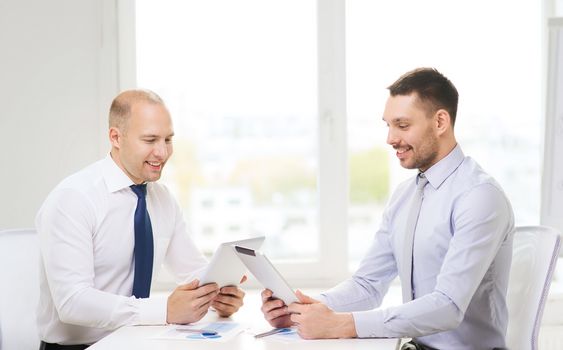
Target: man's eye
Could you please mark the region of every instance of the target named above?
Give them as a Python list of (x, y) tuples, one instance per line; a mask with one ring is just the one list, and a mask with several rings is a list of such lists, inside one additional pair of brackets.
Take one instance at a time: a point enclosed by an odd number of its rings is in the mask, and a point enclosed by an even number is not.
[(400, 124), (397, 126), (401, 129), (405, 129), (408, 128), (408, 125), (406, 124)]
[(155, 139), (144, 139), (144, 142), (149, 143), (154, 143), (155, 141)]
[(166, 140), (165, 138), (165, 142), (168, 144), (172, 143), (172, 139), (171, 138), (167, 138)]

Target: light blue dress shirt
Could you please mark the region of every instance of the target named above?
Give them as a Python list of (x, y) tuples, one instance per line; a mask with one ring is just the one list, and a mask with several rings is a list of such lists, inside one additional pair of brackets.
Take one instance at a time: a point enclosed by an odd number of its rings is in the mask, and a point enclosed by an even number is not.
[[(321, 295), (321, 299), (336, 311), (352, 311), (358, 337), (414, 337), (421, 343), (435, 348), (454, 350), (504, 348), (508, 316), (506, 296), (511, 261), (514, 224), (513, 210), (501, 187), (472, 158), (465, 157), (458, 144), (446, 157), (424, 172), (429, 182), (424, 189), (424, 197), (415, 233), (413, 253), (413, 286), (415, 299), (397, 307), (383, 308), (379, 307), (391, 281), (404, 270), (402, 265), (410, 261), (404, 254), (405, 225), (411, 199), (415, 192), (417, 177), (403, 183), (394, 193), (383, 215), (381, 226), (368, 252), (356, 273), (349, 279)], [(399, 276), (404, 279), (411, 276)]]

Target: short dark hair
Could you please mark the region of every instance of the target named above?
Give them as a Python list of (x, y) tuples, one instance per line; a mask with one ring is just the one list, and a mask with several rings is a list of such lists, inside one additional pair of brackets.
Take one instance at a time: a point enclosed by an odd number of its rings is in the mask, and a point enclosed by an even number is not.
[(442, 74), (433, 68), (418, 68), (404, 74), (396, 81), (388, 87), (391, 96), (404, 95), (409, 95), (412, 93), (416, 93), (421, 103), (429, 107), (432, 114), (440, 109), (444, 109), (450, 114), (452, 127), (455, 123), (459, 95), (456, 88), (451, 81)]

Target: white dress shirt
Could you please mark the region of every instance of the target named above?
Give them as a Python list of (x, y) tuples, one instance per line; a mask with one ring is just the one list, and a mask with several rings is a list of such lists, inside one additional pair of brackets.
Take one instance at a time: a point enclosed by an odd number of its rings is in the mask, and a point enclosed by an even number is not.
[[(411, 261), (403, 253), (405, 224), (410, 202), (416, 188), (416, 177), (400, 185), (393, 195), (384, 213), (380, 229), (376, 234), (372, 245), (353, 277), (321, 295), (321, 299), (336, 311), (352, 311), (358, 337), (415, 337), (420, 343), (439, 349), (459, 350), (505, 348), (505, 337), (508, 318), (506, 295), (511, 261), (514, 224), (513, 213), (509, 202), (499, 185), (472, 159), (464, 156), (460, 147), (456, 146), (447, 156), (424, 173), (429, 182), (424, 189), (424, 198), (415, 232), (413, 254), (413, 286), (415, 299), (400, 306), (378, 309), (391, 281), (403, 270), (402, 265)], [(411, 276), (399, 276), (403, 279)]]
[[(131, 296), (134, 276), (134, 214), (138, 198), (129, 187), (133, 183), (110, 157), (101, 160), (62, 181), (49, 195), (39, 211), (35, 221), (40, 241), (41, 258), (40, 275), (40, 300), (38, 308), (38, 326), (41, 339), (49, 343), (70, 344), (92, 344), (122, 325), (151, 324), (166, 324), (167, 297), (154, 297), (139, 299)], [(147, 184), (147, 207), (151, 219), (154, 242), (153, 282), (163, 263), (175, 276), (178, 282), (186, 282), (208, 263), (188, 235), (185, 222), (178, 204), (165, 186), (152, 182)]]

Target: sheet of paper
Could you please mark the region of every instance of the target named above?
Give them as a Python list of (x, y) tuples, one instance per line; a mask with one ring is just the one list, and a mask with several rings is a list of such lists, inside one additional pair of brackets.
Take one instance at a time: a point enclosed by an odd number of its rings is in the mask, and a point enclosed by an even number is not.
[[(173, 326), (168, 327), (164, 332), (155, 336), (155, 338), (161, 339), (178, 340), (199, 341), (216, 342), (226, 342), (234, 337), (245, 329), (244, 325), (234, 322), (203, 322), (189, 325)], [(202, 333), (195, 333), (183, 331), (184, 330), (204, 330), (217, 332), (217, 334), (213, 335)]]

